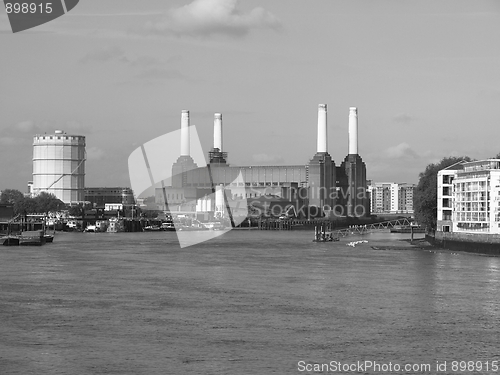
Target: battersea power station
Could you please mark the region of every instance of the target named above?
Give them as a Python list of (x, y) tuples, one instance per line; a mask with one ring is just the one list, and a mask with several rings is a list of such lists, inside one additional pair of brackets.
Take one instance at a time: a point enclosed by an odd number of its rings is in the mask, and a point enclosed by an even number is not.
[(328, 152), (327, 135), (327, 104), (319, 104), (318, 109), (317, 136), (316, 152), (306, 165), (255, 166), (238, 166), (230, 165), (227, 152), (223, 149), (223, 122), (221, 113), (214, 113), (214, 134), (213, 147), (209, 152), (207, 165), (198, 165), (191, 155), (190, 149), (192, 138), (189, 111), (183, 110), (181, 114), (180, 145), (180, 155), (172, 166), (172, 176), (168, 184), (156, 185), (155, 192), (155, 201), (158, 207), (168, 211), (172, 214), (196, 214), (207, 219), (230, 215), (246, 216), (256, 212), (267, 216), (308, 218), (317, 217), (331, 218), (368, 216), (370, 204), (367, 192), (366, 167), (358, 152), (358, 115), (356, 107), (351, 107), (349, 111), (348, 154), (338, 167)]

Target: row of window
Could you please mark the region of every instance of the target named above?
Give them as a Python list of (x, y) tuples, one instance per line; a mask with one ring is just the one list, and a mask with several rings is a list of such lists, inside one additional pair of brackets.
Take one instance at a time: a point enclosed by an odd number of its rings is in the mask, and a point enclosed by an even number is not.
[[(456, 212), (454, 215), (455, 218), (454, 221), (463, 222), (485, 222), (489, 221), (489, 213), (485, 212)], [(500, 222), (500, 214), (496, 214), (498, 215), (495, 215), (495, 221)], [(446, 219), (443, 215), (443, 220), (451, 220), (451, 215), (447, 215)]]
[(455, 203), (455, 211), (489, 211), (489, 204), (477, 202), (468, 202), (464, 203)]
[(454, 185), (455, 191), (459, 192), (466, 191), (486, 191), (487, 189), (487, 181), (485, 180), (479, 180), (481, 181), (476, 181), (459, 183), (455, 183)]
[(464, 222), (484, 222), (489, 221), (486, 212), (456, 212), (455, 215), (455, 221)]

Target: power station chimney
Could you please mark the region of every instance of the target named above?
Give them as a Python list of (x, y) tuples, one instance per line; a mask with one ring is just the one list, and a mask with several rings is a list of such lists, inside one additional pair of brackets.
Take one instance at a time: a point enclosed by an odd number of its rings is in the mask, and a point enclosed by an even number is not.
[(319, 104), (318, 109), (318, 123), (317, 146), (317, 153), (327, 153), (327, 104)]
[(190, 126), (189, 111), (187, 110), (182, 110), (181, 117), (181, 156), (189, 156), (190, 154), (190, 143), (189, 124)]
[(358, 153), (358, 127), (357, 108), (355, 107), (350, 107), (349, 118), (349, 139), (348, 154), (357, 155)]
[(214, 139), (213, 148), (219, 150), (219, 152), (222, 152), (222, 114), (220, 113), (215, 113), (214, 116)]
[(215, 199), (215, 212), (220, 214), (223, 218), (225, 211), (225, 207), (224, 190), (224, 186), (225, 185), (221, 184), (216, 186)]

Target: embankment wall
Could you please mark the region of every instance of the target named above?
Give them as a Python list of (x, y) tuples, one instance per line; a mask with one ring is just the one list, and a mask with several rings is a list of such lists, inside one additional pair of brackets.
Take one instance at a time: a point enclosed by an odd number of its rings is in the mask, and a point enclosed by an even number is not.
[(435, 246), (445, 248), (452, 250), (494, 255), (500, 255), (500, 236), (496, 235), (469, 233), (459, 233), (435, 232), (435, 236), (426, 235), (426, 239)]

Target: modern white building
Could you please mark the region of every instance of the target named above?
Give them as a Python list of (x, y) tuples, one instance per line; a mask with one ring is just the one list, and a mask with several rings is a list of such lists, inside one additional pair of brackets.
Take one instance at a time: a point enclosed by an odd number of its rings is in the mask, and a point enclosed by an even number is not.
[(416, 185), (407, 183), (381, 182), (373, 182), (367, 187), (371, 198), (371, 212), (375, 214), (378, 213), (413, 213), (413, 194)]
[(465, 162), (459, 162), (438, 172), (437, 181), (437, 232), (444, 232), (490, 234), (500, 234), (500, 159), (488, 159), (479, 161)]
[(78, 135), (69, 135), (60, 130), (56, 130), (54, 134), (35, 135), (33, 142), (33, 176), (32, 195), (37, 195), (41, 192), (47, 192), (53, 194), (64, 203), (83, 202), (84, 198), (85, 161), (86, 157), (85, 148), (85, 137)]

